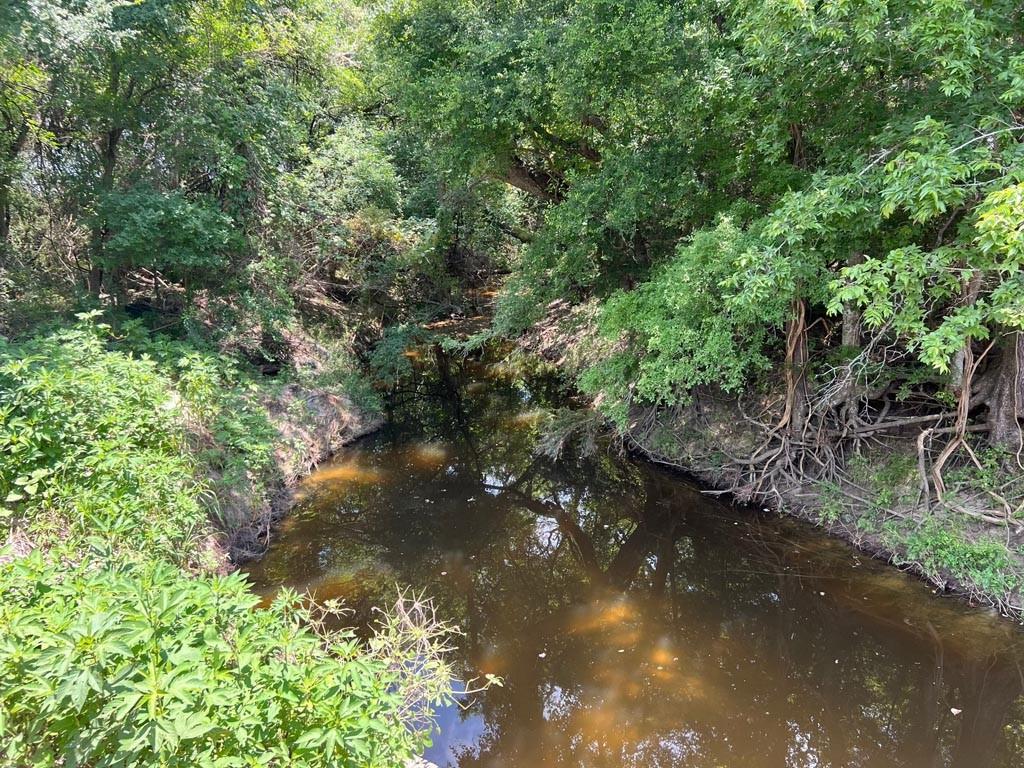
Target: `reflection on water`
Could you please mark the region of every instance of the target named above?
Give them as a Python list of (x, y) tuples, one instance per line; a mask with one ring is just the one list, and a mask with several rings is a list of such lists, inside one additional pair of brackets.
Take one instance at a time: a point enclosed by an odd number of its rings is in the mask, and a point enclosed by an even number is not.
[(459, 656), (467, 678), (487, 672), (503, 676), (507, 683), (476, 698), (469, 707), (444, 710), (428, 760), (450, 766), (638, 766), (794, 766), (1007, 766), (1024, 765), (1024, 639), (1012, 626), (932, 594), (928, 588), (792, 521), (759, 518), (712, 501), (678, 478), (610, 454), (555, 463), (533, 456), (533, 446), (550, 398), (543, 383), (526, 388), (472, 362), (447, 366), (437, 385), (424, 377), (393, 413), (393, 427), (341, 455), (305, 482), (300, 503), (267, 556), (250, 569), (255, 583), (269, 595), (281, 584), (345, 600), (367, 621), (370, 606), (392, 600), (396, 583), (416, 586), (436, 596), (443, 614), (466, 632)]

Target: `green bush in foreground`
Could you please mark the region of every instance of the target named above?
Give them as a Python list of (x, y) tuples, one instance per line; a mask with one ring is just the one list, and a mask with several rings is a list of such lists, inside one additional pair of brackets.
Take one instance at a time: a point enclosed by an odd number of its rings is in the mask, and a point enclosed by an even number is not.
[(391, 622), (366, 649), (349, 631), (328, 631), (292, 594), (263, 610), (241, 576), (188, 578), (169, 564), (126, 564), (66, 569), (52, 566), (39, 553), (0, 566), (0, 758), (2, 766), (378, 766), (394, 768), (425, 745), (425, 729), (409, 727), (411, 683), (421, 704), (436, 702), (447, 692), (448, 676), (443, 661), (424, 659), (422, 644), (404, 642), (411, 629)]
[(0, 768), (31, 766), (397, 766), (423, 746), (432, 706), (450, 694), (450, 676), (443, 654), (446, 632), (419, 603), (405, 604), (364, 644), (347, 631), (326, 631), (323, 613), (287, 594), (270, 609), (256, 609), (258, 601), (241, 577), (187, 576), (215, 565), (202, 546), (214, 529), (208, 516), (215, 508), (204, 473), (251, 489), (266, 472), (272, 435), (244, 380), (226, 362), (176, 342), (140, 335), (138, 328), (123, 328), (115, 349), (109, 328), (84, 319), (75, 327), (10, 345), (0, 340)]

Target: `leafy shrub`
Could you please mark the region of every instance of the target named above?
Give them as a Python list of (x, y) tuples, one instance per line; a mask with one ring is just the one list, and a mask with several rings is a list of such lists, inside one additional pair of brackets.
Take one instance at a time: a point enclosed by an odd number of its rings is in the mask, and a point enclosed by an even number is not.
[(416, 674), (415, 691), (429, 704), (441, 700), (448, 688), (447, 668), (442, 662), (424, 666), (415, 655), (424, 647), (394, 639), (407, 630), (392, 622), (369, 651), (347, 630), (325, 630), (320, 615), (289, 594), (267, 609), (255, 609), (259, 601), (241, 576), (188, 579), (169, 563), (55, 567), (38, 554), (0, 566), (0, 766), (72, 766), (348, 766), (393, 768), (425, 745), (425, 730), (406, 726), (408, 675)]
[[(48, 546), (62, 540), (75, 548), (97, 532), (127, 551), (147, 549), (153, 556), (200, 568), (217, 564), (203, 560), (214, 553), (199, 545), (213, 531), (208, 520), (212, 515), (227, 530), (246, 523), (281, 477), (273, 451), (280, 437), (266, 406), (285, 385), (287, 376), (274, 380), (259, 379), (234, 357), (186, 342), (148, 332), (136, 321), (125, 322), (114, 331), (85, 314), (79, 326), (12, 345), (0, 345), (0, 536), (15, 529), (37, 545)], [(355, 371), (353, 361), (338, 356), (332, 368), (297, 378), (306, 385), (346, 392), (369, 410), (379, 406), (376, 395)]]
[(702, 230), (677, 248), (675, 257), (653, 273), (650, 279), (634, 290), (615, 293), (605, 304), (600, 322), (603, 333), (613, 338), (624, 336), (633, 342), (625, 351), (592, 367), (580, 381), (585, 391), (605, 394), (609, 410), (634, 395), (649, 402), (674, 402), (686, 397), (693, 387), (703, 384), (718, 384), (728, 391), (742, 388), (751, 372), (767, 367), (766, 346), (772, 338), (772, 316), (765, 314), (764, 304), (746, 305), (723, 286), (741, 255), (752, 246), (753, 238), (725, 218), (714, 229)]
[(259, 392), (232, 360), (127, 326), (117, 342), (144, 354), (116, 350), (109, 328), (84, 315), (77, 327), (0, 348), (0, 532), (28, 537), (37, 550), (20, 558), (0, 549), (0, 768), (26, 765), (219, 766), (395, 766), (424, 746), (432, 706), (448, 695), (450, 675), (441, 653), (447, 631), (424, 612), (408, 611), (386, 619), (366, 646), (347, 631), (326, 629), (327, 613), (287, 593), (265, 611), (240, 576), (188, 578), (181, 568), (206, 567), (200, 542), (209, 531), (205, 485), (195, 478), (201, 468), (222, 483), (252, 490), (273, 469), (270, 454), (275, 433), (259, 403)]
[(103, 200), (102, 215), (113, 233), (105, 245), (104, 258), (113, 266), (141, 266), (160, 270), (173, 279), (179, 280), (198, 276), (215, 282), (223, 276), (230, 250), (240, 248), (242, 238), (233, 230), (232, 219), (210, 202), (196, 202), (177, 192), (161, 192), (143, 187), (107, 195)]
[(106, 326), (83, 322), (78, 326), (17, 345), (0, 345), (0, 496), (3, 528), (19, 530), (44, 547), (62, 541), (73, 548), (95, 534), (104, 537), (116, 548), (139, 550), (180, 563), (195, 562), (207, 517), (199, 498), (203, 487), (196, 481), (194, 464), (185, 452), (185, 435), (176, 417), (172, 383), (151, 359), (139, 359), (105, 349)]

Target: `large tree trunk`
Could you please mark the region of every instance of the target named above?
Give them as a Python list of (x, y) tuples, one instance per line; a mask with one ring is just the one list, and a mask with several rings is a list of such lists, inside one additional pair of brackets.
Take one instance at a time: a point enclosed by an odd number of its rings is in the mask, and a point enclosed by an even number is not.
[(1020, 420), (1024, 409), (1024, 332), (1016, 331), (1007, 334), (1000, 339), (996, 346), (998, 358), (995, 362), (994, 377), (988, 401), (988, 419), (989, 437), (992, 444), (1004, 447), (1016, 451), (1022, 448), (1022, 437)]

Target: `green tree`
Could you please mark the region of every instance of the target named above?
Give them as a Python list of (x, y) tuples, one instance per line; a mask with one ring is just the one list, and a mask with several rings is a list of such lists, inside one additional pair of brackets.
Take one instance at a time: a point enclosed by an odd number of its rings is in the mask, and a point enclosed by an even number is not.
[[(674, 402), (698, 384), (736, 387), (774, 358), (787, 379), (786, 420), (798, 433), (815, 407), (850, 409), (850, 398), (815, 393), (811, 357), (833, 346), (876, 366), (915, 358), (933, 374), (912, 371), (909, 380), (947, 376), (951, 390), (987, 407), (991, 440), (1015, 446), (1024, 385), (1019, 376), (1020, 321), (1018, 248), (1022, 73), (1022, 15), (1014, 3), (937, 0), (798, 3), (788, 0), (673, 3), (584, 0), (533, 4), (502, 2), (457, 6), (423, 0), (390, 5), (376, 19), (376, 42), (387, 87), (401, 117), (433, 147), (440, 172), (462, 178), (500, 178), (537, 200), (538, 214), (523, 220), (533, 231), (499, 309), (498, 328), (512, 332), (529, 326), (552, 299), (608, 298), (604, 330), (622, 337), (628, 348), (587, 377), (590, 387), (613, 386), (618, 401)], [(730, 251), (730, 236), (715, 259), (703, 259), (724, 215), (743, 236), (744, 247)], [(721, 354), (709, 356), (699, 342), (707, 337)], [(841, 315), (842, 334), (822, 334)], [(699, 286), (704, 296), (685, 298), (687, 285)], [(769, 331), (751, 333), (758, 321)]]

